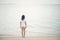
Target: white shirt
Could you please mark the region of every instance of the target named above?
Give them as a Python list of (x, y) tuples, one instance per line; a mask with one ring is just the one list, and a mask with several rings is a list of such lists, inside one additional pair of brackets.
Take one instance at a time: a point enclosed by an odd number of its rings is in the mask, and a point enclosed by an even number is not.
[(21, 20), (21, 27), (26, 27), (26, 21), (25, 20)]

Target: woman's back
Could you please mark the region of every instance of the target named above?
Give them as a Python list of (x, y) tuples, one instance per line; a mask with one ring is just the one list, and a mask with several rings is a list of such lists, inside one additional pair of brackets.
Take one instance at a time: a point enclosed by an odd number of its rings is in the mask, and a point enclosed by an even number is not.
[(25, 20), (21, 20), (21, 27), (25, 27), (26, 23), (25, 25), (26, 21)]

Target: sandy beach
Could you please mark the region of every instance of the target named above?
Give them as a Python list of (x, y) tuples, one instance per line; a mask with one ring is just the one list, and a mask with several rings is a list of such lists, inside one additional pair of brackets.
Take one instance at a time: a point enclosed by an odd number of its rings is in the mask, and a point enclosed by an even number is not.
[(60, 36), (48, 36), (50, 35), (42, 36), (33, 36), (22, 38), (21, 36), (9, 35), (0, 35), (0, 40), (60, 40)]

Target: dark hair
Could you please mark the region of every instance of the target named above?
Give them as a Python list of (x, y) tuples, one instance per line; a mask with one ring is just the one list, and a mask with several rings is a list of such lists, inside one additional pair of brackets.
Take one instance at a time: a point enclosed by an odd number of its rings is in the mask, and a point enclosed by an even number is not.
[(21, 20), (24, 20), (25, 19), (25, 15), (22, 15)]

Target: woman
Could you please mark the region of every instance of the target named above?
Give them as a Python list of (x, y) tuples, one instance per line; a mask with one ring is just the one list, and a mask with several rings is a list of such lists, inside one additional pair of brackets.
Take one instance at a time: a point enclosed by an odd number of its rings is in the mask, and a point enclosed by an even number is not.
[(25, 33), (26, 25), (27, 25), (25, 19), (25, 15), (22, 15), (20, 23), (20, 25), (22, 32), (22, 37), (25, 37)]

